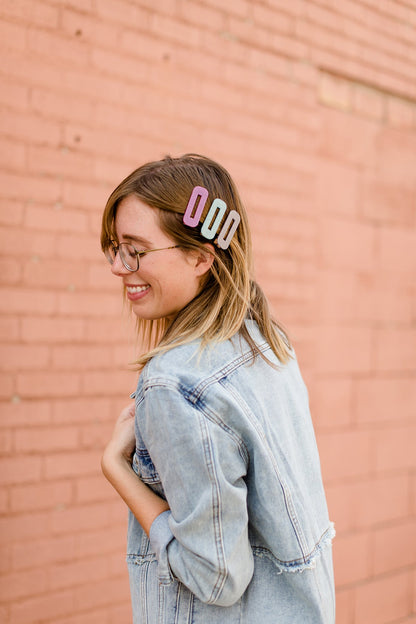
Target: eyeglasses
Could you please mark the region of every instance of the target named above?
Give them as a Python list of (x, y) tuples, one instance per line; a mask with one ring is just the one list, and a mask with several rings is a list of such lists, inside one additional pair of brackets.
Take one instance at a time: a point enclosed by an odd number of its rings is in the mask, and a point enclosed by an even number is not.
[(163, 248), (139, 251), (130, 243), (121, 243), (117, 244), (115, 241), (111, 241), (108, 247), (103, 251), (108, 261), (112, 266), (118, 253), (120, 254), (120, 258), (125, 268), (131, 272), (135, 272), (139, 269), (140, 261), (139, 262), (140, 257), (151, 252), (176, 248), (180, 245), (175, 245)]

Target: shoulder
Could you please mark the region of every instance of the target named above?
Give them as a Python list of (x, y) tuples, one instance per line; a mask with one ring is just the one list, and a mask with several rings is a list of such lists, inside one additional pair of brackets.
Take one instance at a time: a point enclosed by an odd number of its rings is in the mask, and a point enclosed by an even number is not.
[[(217, 342), (202, 346), (201, 340), (196, 340), (184, 345), (173, 347), (168, 351), (157, 356), (148, 362), (141, 375), (141, 385), (143, 389), (157, 385), (164, 385), (185, 388), (191, 390), (210, 381), (216, 381), (233, 370), (246, 364), (252, 363), (253, 355), (250, 347), (240, 334), (236, 334), (232, 339), (221, 342)], [(263, 351), (270, 351), (270, 348), (253, 322), (249, 327), (250, 334)]]

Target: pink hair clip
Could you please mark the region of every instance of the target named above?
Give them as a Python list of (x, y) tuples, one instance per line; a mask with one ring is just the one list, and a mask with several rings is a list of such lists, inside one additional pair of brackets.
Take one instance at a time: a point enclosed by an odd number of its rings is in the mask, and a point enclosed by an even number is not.
[[(195, 227), (199, 224), (208, 196), (208, 190), (200, 186), (195, 186), (192, 192), (185, 212), (183, 218), (183, 223), (190, 227)], [(202, 236), (208, 240), (214, 239), (227, 210), (227, 206), (225, 202), (219, 198), (215, 198), (212, 203), (206, 216), (202, 224), (201, 231)], [(235, 210), (231, 210), (221, 228), (216, 243), (221, 249), (227, 249), (240, 222), (241, 217)]]

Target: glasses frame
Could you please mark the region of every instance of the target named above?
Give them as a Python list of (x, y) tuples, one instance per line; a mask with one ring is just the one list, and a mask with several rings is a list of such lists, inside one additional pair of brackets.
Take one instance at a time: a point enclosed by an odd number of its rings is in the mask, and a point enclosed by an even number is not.
[[(110, 243), (104, 251), (105, 256), (109, 263), (113, 265), (116, 257), (122, 247), (127, 245), (133, 249), (136, 257), (137, 268), (132, 268), (126, 263), (121, 252), (120, 259), (124, 267), (130, 272), (135, 272), (139, 270), (140, 264), (140, 258), (145, 255), (152, 252), (165, 250), (172, 249), (180, 247), (180, 245), (174, 245), (162, 248), (158, 248), (147, 250), (138, 251), (131, 243), (126, 242), (118, 243), (117, 245), (116, 241), (110, 241)], [(114, 260), (107, 253), (111, 246), (114, 252)]]

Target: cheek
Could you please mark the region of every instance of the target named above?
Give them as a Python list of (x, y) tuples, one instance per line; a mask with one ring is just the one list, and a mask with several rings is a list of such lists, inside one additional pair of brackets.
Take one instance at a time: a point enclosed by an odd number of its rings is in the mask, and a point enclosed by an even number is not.
[(165, 274), (166, 278), (174, 280), (174, 281), (181, 280), (188, 282), (193, 278), (194, 274), (194, 270), (192, 266), (185, 257), (179, 256), (180, 257), (171, 258), (167, 260), (164, 266)]
[(199, 290), (200, 284), (200, 280), (195, 274), (194, 270), (186, 263), (184, 263), (180, 266), (172, 266), (170, 272), (170, 277), (168, 280), (170, 291), (175, 293), (190, 300), (196, 295)]

